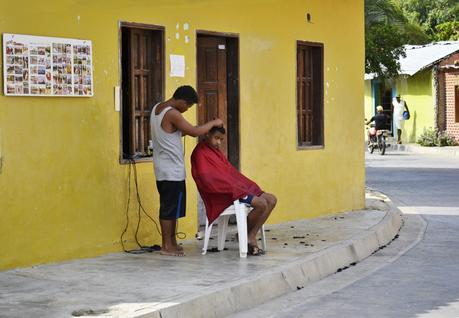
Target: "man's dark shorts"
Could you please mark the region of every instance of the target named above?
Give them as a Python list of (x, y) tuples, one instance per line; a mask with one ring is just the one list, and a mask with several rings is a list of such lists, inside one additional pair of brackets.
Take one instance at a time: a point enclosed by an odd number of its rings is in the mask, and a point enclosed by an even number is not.
[(160, 196), (160, 219), (170, 220), (174, 220), (185, 216), (186, 204), (186, 190), (185, 181), (156, 181), (157, 188)]

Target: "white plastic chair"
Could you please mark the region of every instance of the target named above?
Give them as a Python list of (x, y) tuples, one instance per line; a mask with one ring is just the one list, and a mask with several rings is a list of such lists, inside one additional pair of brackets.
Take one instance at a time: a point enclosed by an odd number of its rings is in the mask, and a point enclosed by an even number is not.
[[(206, 226), (205, 231), (204, 246), (202, 250), (202, 255), (207, 254), (208, 245), (213, 225), (218, 222), (218, 250), (221, 251), (224, 249), (229, 219), (231, 215), (236, 215), (239, 245), (240, 258), (246, 258), (248, 250), (247, 225), (247, 215), (251, 212), (252, 208), (236, 199), (232, 205), (225, 209), (215, 221), (210, 225), (206, 217)], [(266, 238), (263, 224), (260, 230), (261, 237), (262, 249), (266, 252)]]

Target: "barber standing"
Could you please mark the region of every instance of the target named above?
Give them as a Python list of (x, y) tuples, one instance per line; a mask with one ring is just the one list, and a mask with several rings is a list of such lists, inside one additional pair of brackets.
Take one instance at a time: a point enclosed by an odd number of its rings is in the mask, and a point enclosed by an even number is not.
[(162, 234), (162, 243), (161, 254), (172, 256), (184, 256), (183, 250), (176, 242), (177, 219), (185, 216), (186, 198), (184, 152), (181, 136), (188, 135), (195, 137), (206, 134), (213, 126), (223, 126), (222, 120), (216, 119), (199, 126), (193, 126), (181, 115), (198, 102), (198, 95), (192, 86), (180, 86), (175, 92), (171, 98), (154, 106), (152, 110), (150, 120), (153, 149), (153, 158), (157, 189), (160, 197), (160, 210), (159, 215)]

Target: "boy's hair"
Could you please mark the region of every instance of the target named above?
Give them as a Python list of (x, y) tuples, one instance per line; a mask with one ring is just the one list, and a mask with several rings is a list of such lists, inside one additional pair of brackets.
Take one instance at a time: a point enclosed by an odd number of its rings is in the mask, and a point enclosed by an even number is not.
[(184, 86), (182, 86), (177, 88), (172, 97), (176, 100), (183, 100), (187, 102), (187, 104), (191, 105), (197, 103), (198, 103), (198, 95), (194, 88), (188, 85)]
[(216, 126), (212, 127), (209, 131), (209, 134), (214, 134), (216, 132), (220, 132), (221, 134), (225, 134), (226, 132), (225, 128), (222, 126)]

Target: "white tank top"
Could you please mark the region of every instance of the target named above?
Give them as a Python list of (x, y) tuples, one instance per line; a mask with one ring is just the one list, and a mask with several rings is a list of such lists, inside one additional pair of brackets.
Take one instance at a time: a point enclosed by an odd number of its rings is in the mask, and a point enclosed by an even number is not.
[(154, 114), (159, 103), (152, 108), (150, 119), (151, 135), (153, 150), (153, 158), (155, 176), (157, 181), (181, 181), (185, 180), (186, 176), (184, 161), (184, 156), (182, 140), (182, 132), (178, 130), (172, 133), (165, 132), (161, 126), (164, 115), (173, 107), (167, 107), (161, 111), (158, 115)]

